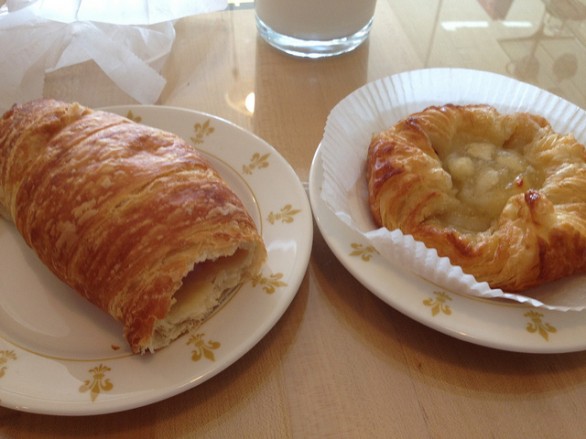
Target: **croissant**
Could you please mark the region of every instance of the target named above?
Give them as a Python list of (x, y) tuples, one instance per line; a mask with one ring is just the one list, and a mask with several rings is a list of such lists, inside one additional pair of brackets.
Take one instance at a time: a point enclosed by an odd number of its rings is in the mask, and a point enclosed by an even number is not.
[(374, 135), (369, 146), (366, 169), (370, 210), (377, 225), (400, 230), (425, 244), (480, 281), (486, 281), (491, 287), (516, 292), (567, 276), (586, 272), (586, 148), (572, 136), (556, 133), (544, 117), (526, 113), (503, 114), (488, 105), (449, 105), (434, 106), (407, 117), (385, 131)]
[(0, 119), (0, 206), (3, 216), (12, 221), (26, 242), (53, 273), (87, 299), (122, 323), (125, 337), (134, 353), (159, 350), (201, 322), (224, 301), (228, 293), (259, 271), (266, 257), (266, 249), (253, 221), (238, 198), (200, 153), (176, 135), (136, 123), (118, 115), (90, 109), (76, 103), (65, 103), (53, 100), (38, 100), (14, 106)]

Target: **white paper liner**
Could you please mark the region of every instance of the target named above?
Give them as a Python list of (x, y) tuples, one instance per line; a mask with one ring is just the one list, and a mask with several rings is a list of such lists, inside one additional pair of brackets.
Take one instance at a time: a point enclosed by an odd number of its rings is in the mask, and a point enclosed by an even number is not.
[(586, 112), (570, 102), (534, 86), (498, 74), (464, 69), (441, 68), (410, 71), (384, 78), (365, 85), (342, 100), (329, 115), (320, 149), (323, 163), (324, 177), (321, 195), (325, 203), (339, 218), (365, 237), (383, 257), (400, 269), (407, 269), (447, 290), (487, 298), (500, 298), (558, 311), (580, 311), (586, 309), (586, 276), (573, 276), (526, 291), (523, 295), (508, 293), (498, 289), (491, 289), (486, 282), (478, 283), (473, 276), (463, 273), (460, 267), (452, 265), (448, 258), (438, 256), (437, 252), (398, 230), (377, 229), (372, 220), (368, 205), (368, 197), (365, 173), (366, 152), (373, 134), (388, 128), (407, 115), (422, 110), (430, 105), (481, 103), (492, 105), (502, 112), (530, 111), (546, 117), (556, 131), (563, 133), (573, 133), (582, 144), (586, 139)]

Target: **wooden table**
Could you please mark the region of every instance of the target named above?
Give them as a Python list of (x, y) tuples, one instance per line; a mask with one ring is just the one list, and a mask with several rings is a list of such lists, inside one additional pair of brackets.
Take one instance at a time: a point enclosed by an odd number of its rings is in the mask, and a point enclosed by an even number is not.
[[(342, 267), (316, 228), (309, 268), (292, 305), (265, 338), (234, 365), (198, 387), (161, 402), (120, 413), (87, 417), (63, 417), (31, 414), (0, 408), (0, 438), (65, 438), (69, 437), (164, 438), (194, 437), (251, 438), (311, 437), (460, 438), (583, 437), (586, 424), (586, 352), (553, 355), (513, 353), (487, 348), (448, 337), (397, 312), (368, 291)], [(354, 52), (331, 59), (314, 61), (292, 58), (273, 49), (257, 36), (252, 3), (233, 5), (227, 11), (178, 20), (176, 42), (163, 71), (168, 83), (158, 103), (208, 112), (234, 122), (269, 142), (290, 162), (302, 181), (307, 181), (311, 163), (329, 111), (341, 98), (369, 81), (406, 70), (442, 66), (465, 67), (510, 75), (553, 91), (580, 106), (586, 107), (585, 51), (586, 23), (581, 3), (532, 0), (379, 0), (370, 39)], [(131, 99), (112, 86), (96, 66), (86, 65), (51, 74), (44, 94), (64, 99), (75, 99), (92, 106), (132, 103)], [(243, 102), (253, 92), (255, 100), (254, 111)]]

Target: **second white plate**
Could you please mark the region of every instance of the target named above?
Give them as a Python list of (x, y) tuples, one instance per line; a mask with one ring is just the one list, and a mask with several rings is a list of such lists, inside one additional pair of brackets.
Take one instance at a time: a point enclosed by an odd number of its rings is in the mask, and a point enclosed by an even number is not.
[[(323, 199), (324, 168), (323, 164), (324, 146), (323, 141), (316, 153), (311, 169), (309, 184), (311, 205), (318, 227), (334, 254), (356, 279), (387, 304), (425, 325), (457, 338), (481, 345), (510, 351), (540, 353), (556, 353), (586, 350), (586, 312), (561, 312), (514, 303), (473, 297), (444, 290), (410, 272), (407, 267), (399, 267), (392, 265), (372, 248), (364, 236), (347, 225), (336, 216)], [(533, 110), (548, 117), (558, 131), (573, 132), (579, 138), (585, 138), (584, 112), (572, 104), (529, 85), (496, 74), (462, 69), (427, 69), (396, 75), (373, 82), (359, 89), (340, 102), (330, 115), (324, 141), (329, 141), (329, 153), (336, 155), (345, 142), (368, 142), (372, 133), (382, 130), (411, 113), (433, 104), (482, 102), (496, 105), (505, 110)], [(353, 178), (348, 170), (330, 169), (330, 173), (345, 181)], [(364, 149), (364, 156), (351, 163), (348, 167), (360, 167), (367, 155)], [(362, 210), (361, 206), (352, 205), (355, 210)]]

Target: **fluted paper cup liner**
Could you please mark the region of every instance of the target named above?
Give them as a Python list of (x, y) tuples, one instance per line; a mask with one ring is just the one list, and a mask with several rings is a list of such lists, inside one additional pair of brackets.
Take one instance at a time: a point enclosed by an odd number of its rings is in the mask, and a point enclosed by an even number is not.
[(344, 222), (365, 237), (389, 263), (412, 272), (447, 290), (486, 298), (511, 300), (537, 307), (565, 311), (580, 311), (586, 309), (586, 276), (573, 276), (516, 294), (492, 288), (485, 282), (477, 282), (473, 276), (464, 273), (460, 267), (452, 265), (448, 258), (438, 256), (437, 252), (398, 230), (391, 231), (375, 226), (369, 210), (365, 168), (368, 147), (373, 134), (389, 128), (404, 117), (432, 105), (457, 104), (490, 104), (503, 113), (526, 111), (545, 116), (556, 131), (562, 133), (572, 133), (582, 144), (586, 139), (586, 112), (570, 102), (539, 88), (498, 74), (464, 69), (441, 68), (410, 71), (377, 80), (360, 88), (341, 101), (329, 115), (320, 147), (323, 163), (324, 177), (321, 195), (327, 206)]

